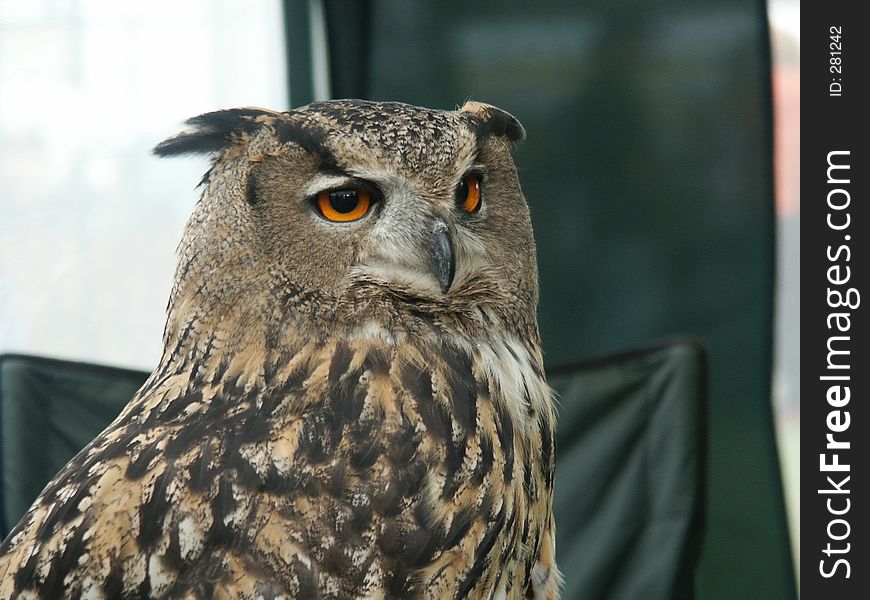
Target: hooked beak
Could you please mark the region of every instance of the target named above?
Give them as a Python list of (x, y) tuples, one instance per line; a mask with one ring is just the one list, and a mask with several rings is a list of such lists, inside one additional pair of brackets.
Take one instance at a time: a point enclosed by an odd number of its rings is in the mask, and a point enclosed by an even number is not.
[(443, 293), (448, 291), (453, 281), (455, 274), (455, 263), (452, 240), (448, 229), (444, 221), (439, 219), (434, 222), (431, 253), (433, 271)]

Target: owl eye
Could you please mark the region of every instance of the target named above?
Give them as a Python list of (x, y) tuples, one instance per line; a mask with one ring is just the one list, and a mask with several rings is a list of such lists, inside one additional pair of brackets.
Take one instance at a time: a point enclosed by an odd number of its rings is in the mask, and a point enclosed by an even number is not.
[(482, 199), (481, 194), (480, 177), (476, 175), (469, 175), (464, 178), (457, 188), (456, 193), (456, 203), (464, 212), (469, 214), (478, 212), (480, 208)]
[(357, 220), (365, 216), (370, 210), (372, 203), (370, 191), (363, 189), (340, 189), (320, 192), (315, 203), (318, 210), (322, 216), (328, 220), (336, 222), (348, 222)]

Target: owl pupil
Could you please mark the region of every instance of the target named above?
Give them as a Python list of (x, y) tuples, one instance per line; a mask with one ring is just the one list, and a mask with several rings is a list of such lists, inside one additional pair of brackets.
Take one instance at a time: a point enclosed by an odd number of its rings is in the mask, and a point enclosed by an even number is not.
[(459, 205), (463, 204), (468, 196), (469, 190), (467, 179), (463, 179), (457, 188), (456, 193), (456, 201)]
[(355, 190), (338, 190), (330, 192), (329, 197), (329, 201), (332, 208), (339, 213), (348, 213), (354, 210), (357, 206), (359, 202), (359, 193)]

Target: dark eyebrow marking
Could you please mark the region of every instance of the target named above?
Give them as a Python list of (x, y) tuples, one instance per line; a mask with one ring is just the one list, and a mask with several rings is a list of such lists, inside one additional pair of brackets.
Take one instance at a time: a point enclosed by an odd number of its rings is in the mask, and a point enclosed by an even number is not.
[(279, 141), (283, 144), (292, 142), (299, 146), (305, 151), (318, 159), (319, 170), (326, 173), (340, 175), (348, 174), (340, 168), (334, 155), (326, 145), (327, 134), (321, 127), (303, 122), (282, 120), (275, 123), (275, 128)]

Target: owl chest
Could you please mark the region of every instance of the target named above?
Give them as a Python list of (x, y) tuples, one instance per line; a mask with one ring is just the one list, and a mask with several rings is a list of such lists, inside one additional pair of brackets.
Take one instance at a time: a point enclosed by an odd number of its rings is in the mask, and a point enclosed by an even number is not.
[(330, 370), (337, 377), (321, 405), (292, 427), (293, 459), (272, 460), (295, 478), (292, 493), (281, 496), (283, 525), (293, 540), (317, 540), (303, 551), (308, 559), (321, 566), (319, 575), (329, 586), (357, 595), (385, 587), (400, 596), (489, 598), (500, 589), (508, 598), (521, 597), (527, 587), (551, 501), (552, 478), (548, 478), (552, 430), (544, 412), (536, 404), (522, 375), (505, 383), (486, 370), (488, 366), (477, 357), (453, 357), (451, 370), (409, 362), (392, 364), (389, 369), (352, 355), (333, 364)]
[[(524, 597), (550, 508), (552, 428), (532, 373), (494, 373), (493, 360), (459, 353), (439, 363), (423, 365), (383, 353), (336, 347), (319, 382), (311, 371), (288, 382), (284, 392), (253, 397), (247, 403), (227, 403), (235, 418), (214, 418), (215, 429), (200, 438), (180, 429), (185, 446), (150, 494), (150, 503), (177, 485), (190, 490), (191, 507), (166, 495), (166, 514), (153, 519), (166, 543), (179, 539), (179, 574), (201, 559), (206, 539), (226, 540), (226, 550), (214, 550), (214, 561), (232, 571), (234, 559), (256, 566), (256, 578), (292, 592), (302, 581), (319, 589), (323, 598), (365, 597), (386, 590), (386, 597), (461, 598)], [(286, 409), (314, 396), (305, 411), (295, 412)]]

